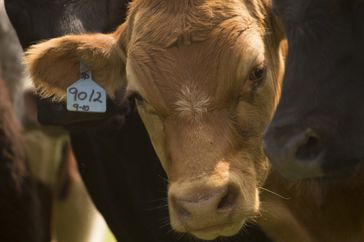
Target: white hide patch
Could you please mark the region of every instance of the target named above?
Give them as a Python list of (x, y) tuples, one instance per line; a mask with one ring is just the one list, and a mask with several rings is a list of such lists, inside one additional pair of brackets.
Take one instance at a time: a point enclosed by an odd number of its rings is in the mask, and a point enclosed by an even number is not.
[(176, 110), (181, 118), (184, 118), (190, 120), (200, 120), (203, 116), (203, 114), (207, 113), (210, 102), (210, 100), (208, 96), (200, 91), (189, 87), (185, 87), (181, 89), (181, 91), (178, 100), (175, 102)]

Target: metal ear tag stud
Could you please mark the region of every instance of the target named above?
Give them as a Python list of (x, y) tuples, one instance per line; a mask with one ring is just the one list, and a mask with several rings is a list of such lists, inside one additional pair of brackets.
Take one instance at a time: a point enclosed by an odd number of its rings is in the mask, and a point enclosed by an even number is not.
[(106, 93), (104, 89), (94, 81), (92, 79), (92, 74), (85, 64), (81, 63), (80, 66), (80, 80), (79, 80), (67, 88), (67, 110), (77, 112), (87, 112), (102, 113), (106, 112)]

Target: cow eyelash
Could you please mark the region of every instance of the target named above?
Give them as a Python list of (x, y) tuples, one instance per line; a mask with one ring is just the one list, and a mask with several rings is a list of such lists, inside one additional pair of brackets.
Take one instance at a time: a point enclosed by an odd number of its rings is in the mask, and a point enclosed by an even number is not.
[(266, 77), (267, 69), (265, 64), (261, 64), (263, 65), (256, 66), (251, 72), (249, 76), (249, 80), (251, 83), (252, 92), (253, 91), (255, 91), (263, 84)]
[(265, 78), (266, 76), (266, 66), (264, 65), (265, 66), (261, 66), (254, 68), (254, 70), (250, 73), (249, 80), (253, 81), (257, 83), (261, 83)]

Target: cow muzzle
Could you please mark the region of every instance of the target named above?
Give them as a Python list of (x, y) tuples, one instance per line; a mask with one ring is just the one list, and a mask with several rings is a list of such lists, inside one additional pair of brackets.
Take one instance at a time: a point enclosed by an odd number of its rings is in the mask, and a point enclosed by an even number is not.
[(239, 183), (228, 178), (216, 182), (206, 179), (200, 179), (192, 182), (172, 183), (170, 187), (168, 196), (170, 217), (172, 228), (178, 232), (189, 233), (200, 239), (207, 240), (212, 240), (218, 237), (228, 237), (237, 234), (241, 229), (249, 217), (249, 214), (253, 214), (258, 209), (246, 209), (249, 207), (257, 207), (256, 204), (253, 206), (246, 206), (243, 193)]
[(325, 155), (325, 150), (320, 136), (311, 128), (298, 132), (287, 132), (292, 131), (287, 128), (280, 128), (270, 127), (265, 135), (264, 148), (266, 154), (270, 159), (272, 163), (281, 174), (285, 177), (293, 180), (297, 179), (316, 178), (323, 176), (322, 166)]

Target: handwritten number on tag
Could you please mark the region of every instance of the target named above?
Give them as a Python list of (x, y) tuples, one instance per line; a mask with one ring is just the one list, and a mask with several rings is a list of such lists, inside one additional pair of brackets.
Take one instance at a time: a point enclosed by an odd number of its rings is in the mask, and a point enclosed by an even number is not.
[(92, 102), (93, 100), (93, 95), (95, 94), (95, 90), (93, 88), (89, 98), (89, 102)]
[(76, 103), (74, 104), (73, 105), (73, 109), (74, 107), (76, 111), (80, 111), (87, 112), (91, 109), (90, 108), (88, 105), (80, 105)]
[[(83, 101), (89, 97), (89, 102), (96, 102), (103, 103), (101, 99), (102, 95), (102, 93), (93, 89), (92, 90), (90, 95), (88, 95), (88, 93), (81, 91), (83, 92), (79, 92), (79, 90), (75, 87), (71, 87), (73, 88), (69, 88), (68, 92), (73, 95), (73, 98), (75, 102), (79, 101)], [(94, 96), (94, 95), (96, 95), (95, 99)]]
[(93, 102), (96, 102), (103, 103), (101, 99), (102, 97), (102, 96), (101, 92), (96, 92), (97, 97), (94, 99), (93, 98)]
[(71, 111), (80, 112), (89, 112), (104, 113), (107, 109), (106, 100), (107, 95), (104, 89), (93, 80), (92, 79), (92, 73), (84, 63), (80, 63), (80, 79), (67, 88), (67, 110)]

